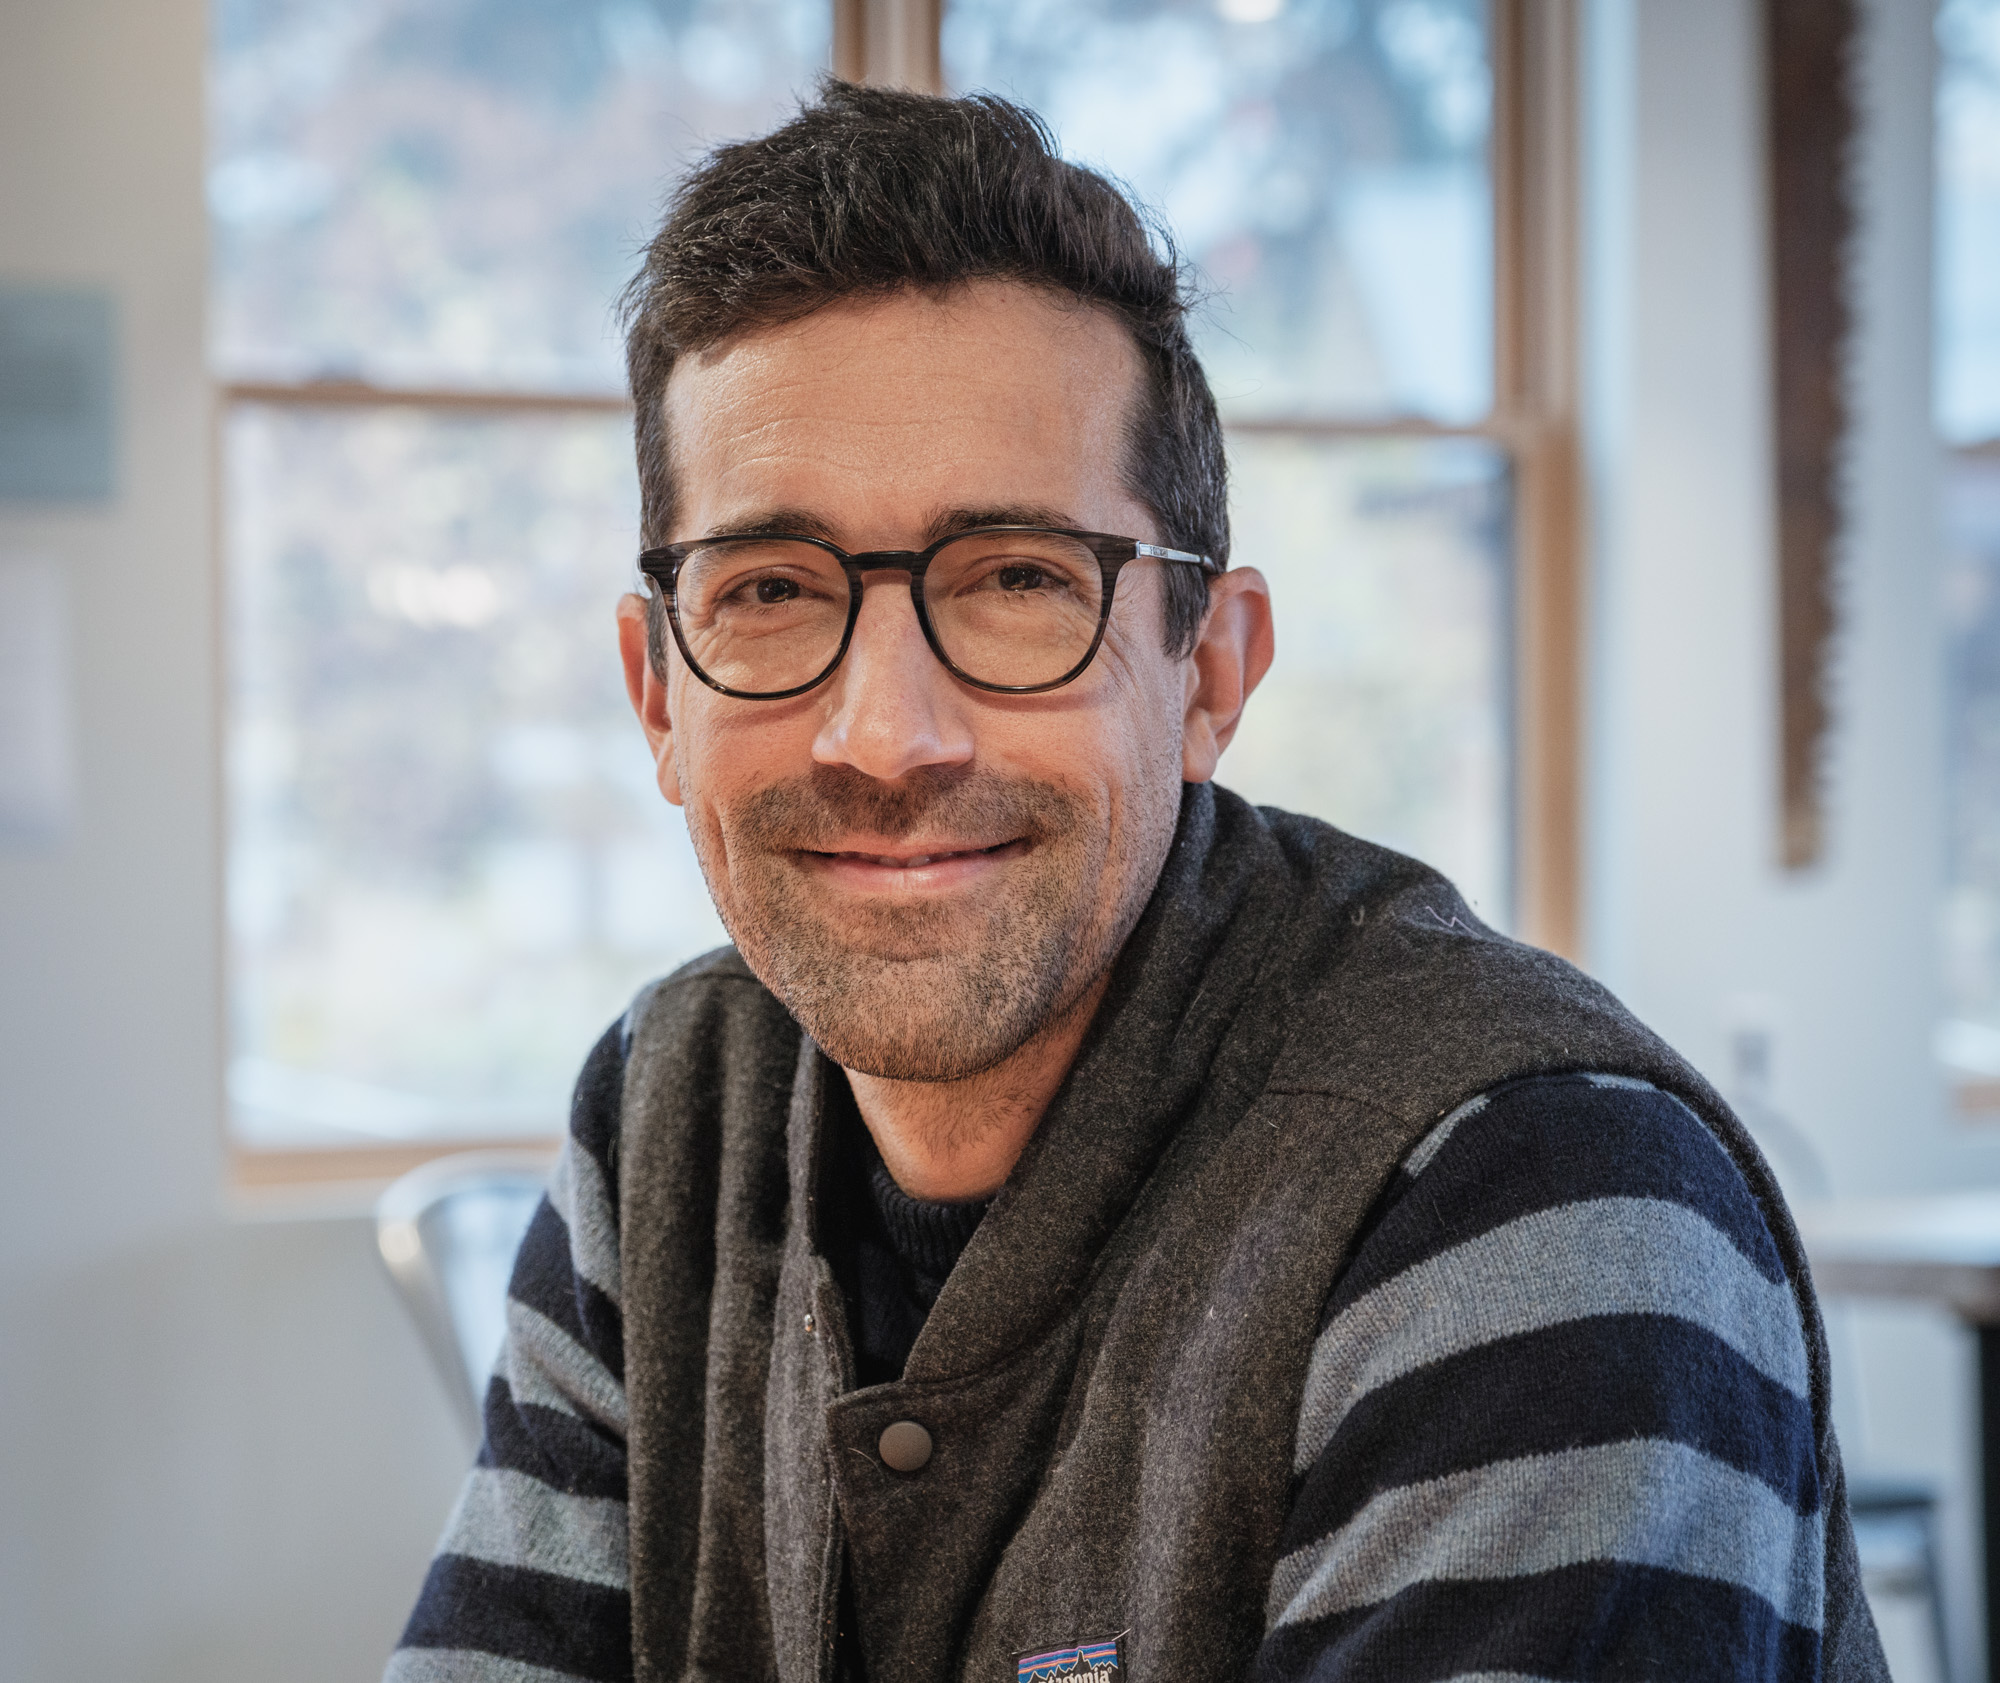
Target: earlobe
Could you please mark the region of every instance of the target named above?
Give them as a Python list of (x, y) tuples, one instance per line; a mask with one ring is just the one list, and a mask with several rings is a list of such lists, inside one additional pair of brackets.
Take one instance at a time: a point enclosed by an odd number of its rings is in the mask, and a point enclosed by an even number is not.
[(1204, 783), (1214, 776), (1220, 758), (1236, 732), (1245, 704), (1270, 667), (1274, 655), (1275, 637), (1268, 584), (1254, 567), (1228, 571), (1211, 584), (1211, 605), (1200, 639), (1191, 656), (1188, 693), (1183, 732), (1183, 780)]
[(673, 731), (666, 684), (653, 669), (648, 638), (648, 602), (643, 596), (628, 593), (618, 602), (617, 622), (620, 651), (628, 698), (645, 735), (656, 767), (656, 780), (664, 797), (675, 806), (683, 803), (673, 751)]

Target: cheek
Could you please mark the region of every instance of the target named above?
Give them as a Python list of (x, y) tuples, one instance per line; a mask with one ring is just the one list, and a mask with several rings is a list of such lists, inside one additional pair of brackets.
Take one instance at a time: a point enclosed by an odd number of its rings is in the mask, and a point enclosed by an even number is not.
[(1077, 790), (1102, 812), (1105, 913), (1114, 916), (1144, 879), (1148, 885), (1170, 844), (1181, 800), (1181, 686), (1178, 672), (1157, 656), (1151, 661), (1110, 660), (1091, 704), (1064, 719), (1043, 721), (1033, 749), (1036, 773)]
[(810, 772), (818, 716), (807, 703), (750, 703), (719, 696), (691, 678), (685, 678), (674, 694), (673, 766), (691, 831), (721, 838), (728, 832), (730, 816), (746, 797)]
[(1179, 816), (1182, 791), (1184, 716), (1184, 686), (1179, 662), (1168, 661), (1155, 647), (1150, 658), (1136, 663), (1134, 704), (1121, 719), (1126, 755), (1124, 849), (1135, 870), (1155, 870), (1163, 861)]
[(1184, 662), (1168, 658), (1155, 640), (1136, 644), (1128, 637), (1107, 642), (1100, 654), (1109, 705), (1100, 707), (1106, 751), (1114, 752), (1126, 770), (1121, 780), (1127, 787), (1166, 785), (1167, 797), (1177, 805), (1185, 706)]
[(734, 794), (732, 773), (740, 773), (743, 755), (731, 753), (728, 737), (732, 734), (711, 703), (710, 693), (691, 681), (684, 681), (673, 696), (674, 728), (671, 749), (672, 767), (686, 821), (705, 862), (720, 862), (718, 848), (723, 815), (729, 809)]

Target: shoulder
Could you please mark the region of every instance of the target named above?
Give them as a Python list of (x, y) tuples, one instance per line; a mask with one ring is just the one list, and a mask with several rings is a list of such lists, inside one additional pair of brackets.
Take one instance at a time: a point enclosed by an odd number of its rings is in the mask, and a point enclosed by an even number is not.
[[(1823, 1617), (1825, 1521), (1804, 1303), (1760, 1195), (1707, 1125), (1678, 1100), (1639, 1081), (1582, 1074), (1511, 1082), (1461, 1106), (1422, 1137), (1393, 1176), (1324, 1309), (1301, 1402), (1292, 1499), (1267, 1608), (1274, 1655), (1339, 1656), (1363, 1670), (1362, 1656), (1408, 1654), (1412, 1630), (1493, 1634), (1507, 1662), (1455, 1669), (1551, 1675), (1580, 1627), (1595, 1630), (1612, 1653), (1700, 1655), (1814, 1643)], [(1274, 1659), (1264, 1675), (1307, 1675)], [(1526, 1601), (1515, 1586), (1532, 1576), (1540, 1588)]]
[[(1631, 1078), (1575, 1075), (1515, 1081), (1462, 1105), (1421, 1139), (1392, 1177), (1324, 1308), (1301, 1418), (1299, 1466), (1318, 1456), (1364, 1399), (1389, 1413), (1438, 1386), (1470, 1386), (1504, 1412), (1540, 1413), (1530, 1437), (1567, 1418), (1572, 1437), (1587, 1417), (1608, 1434), (1671, 1430), (1653, 1414), (1695, 1407), (1702, 1389), (1729, 1402), (1705, 1410), (1711, 1422), (1734, 1411), (1780, 1426), (1775, 1437), (1809, 1452), (1772, 1477), (1795, 1499), (1811, 1473), (1811, 1354), (1795, 1283), (1760, 1198), (1708, 1127), (1678, 1099)], [(1515, 1454), (1546, 1447), (1523, 1440)]]
[(766, 1052), (789, 1073), (800, 1033), (794, 1021), (732, 946), (724, 946), (701, 956), (638, 991), (618, 1026), (624, 1066), (649, 1087), (699, 1079), (706, 1068), (718, 1062)]
[[(786, 1121), (804, 1044), (802, 1029), (731, 947), (701, 957), (641, 991), (616, 1029), (622, 1058), (618, 1076), (617, 1195), (626, 1206), (644, 1205), (653, 1247), (666, 1243), (658, 1229), (669, 1220), (681, 1236), (710, 1232), (725, 1176), (742, 1173), (760, 1201), (775, 1206), (786, 1196)], [(642, 1238), (628, 1229), (628, 1264)]]
[(1703, 1112), (1721, 1108), (1699, 1076), (1599, 983), (1561, 957), (1503, 935), (1479, 919), (1447, 879), (1421, 862), (1354, 838), (1322, 822), (1272, 809), (1251, 810), (1218, 794), (1218, 811), (1237, 826), (1262, 826), (1282, 861), (1286, 958), (1273, 980), (1293, 1029), (1271, 1073), (1274, 1090), (1350, 1098), (1421, 1129), (1473, 1095), (1518, 1079), (1596, 1069), (1629, 1075), (1695, 1098)]
[(702, 1087), (700, 1056), (715, 1036), (701, 1032), (704, 1022), (712, 1026), (716, 1007), (770, 998), (732, 947), (714, 950), (639, 989), (621, 1016), (607, 1027), (586, 1057), (573, 1089), (567, 1136), (551, 1178), (547, 1199), (524, 1241), (516, 1267), (515, 1297), (540, 1311), (576, 1295), (593, 1345), (623, 1347), (620, 1323), (623, 1159), (648, 1114), (659, 1109), (644, 1091), (635, 1105), (627, 1100), (634, 1064), (651, 1063), (642, 1073), (647, 1085), (684, 1093)]
[(1758, 1197), (1710, 1127), (1680, 1099), (1641, 1079), (1596, 1072), (1508, 1081), (1458, 1106), (1420, 1138), (1390, 1178), (1335, 1301), (1352, 1301), (1395, 1272), (1502, 1229), (1537, 1248), (1573, 1243), (1611, 1219), (1674, 1226), (1695, 1222), (1760, 1277), (1783, 1286), (1789, 1272)]
[(586, 1057), (573, 1089), (567, 1133), (569, 1152), (586, 1158), (609, 1188), (616, 1187), (627, 1072), (643, 1034), (658, 1036), (661, 1026), (700, 1012), (705, 997), (761, 986), (732, 946), (714, 950), (639, 988), (622, 1014), (606, 1028)]
[(629, 1058), (636, 1040), (647, 1025), (701, 1011), (707, 1004), (750, 990), (763, 991), (761, 984), (732, 944), (710, 950), (638, 989), (617, 1025), (624, 1056)]

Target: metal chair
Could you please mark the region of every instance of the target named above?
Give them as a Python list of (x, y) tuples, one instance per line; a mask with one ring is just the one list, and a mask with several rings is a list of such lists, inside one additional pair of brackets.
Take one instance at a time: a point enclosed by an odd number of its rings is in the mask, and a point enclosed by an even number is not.
[(552, 1158), (546, 1151), (483, 1150), (441, 1157), (405, 1174), (383, 1192), (376, 1205), (377, 1248), (436, 1365), (457, 1416), (475, 1444), (480, 1437), (483, 1394), (505, 1337), (507, 1287), (516, 1253), (546, 1185)]
[[(1913, 1651), (1894, 1668), (1899, 1679), (1912, 1670), (1911, 1683), (1925, 1670), (1940, 1683), (1950, 1683), (1950, 1661), (1936, 1547), (1936, 1495), (1931, 1486), (1921, 1481), (1862, 1477), (1849, 1479), (1848, 1497), (1864, 1585), (1888, 1646), (1920, 1649), (1926, 1642), (1916, 1633), (1923, 1630), (1934, 1650), (1928, 1664)], [(1905, 1620), (1887, 1618), (1897, 1601), (1919, 1603)]]

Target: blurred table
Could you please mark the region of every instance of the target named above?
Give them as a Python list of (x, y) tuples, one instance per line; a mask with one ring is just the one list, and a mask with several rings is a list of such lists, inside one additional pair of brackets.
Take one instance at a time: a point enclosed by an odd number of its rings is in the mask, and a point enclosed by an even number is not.
[(2000, 1658), (1993, 1637), (2000, 1608), (2000, 1190), (1894, 1198), (1840, 1200), (1795, 1210), (1818, 1290), (1824, 1296), (1859, 1296), (1923, 1301), (1951, 1309), (1974, 1329), (1978, 1343), (1981, 1528), (1990, 1679), (2000, 1678)]

